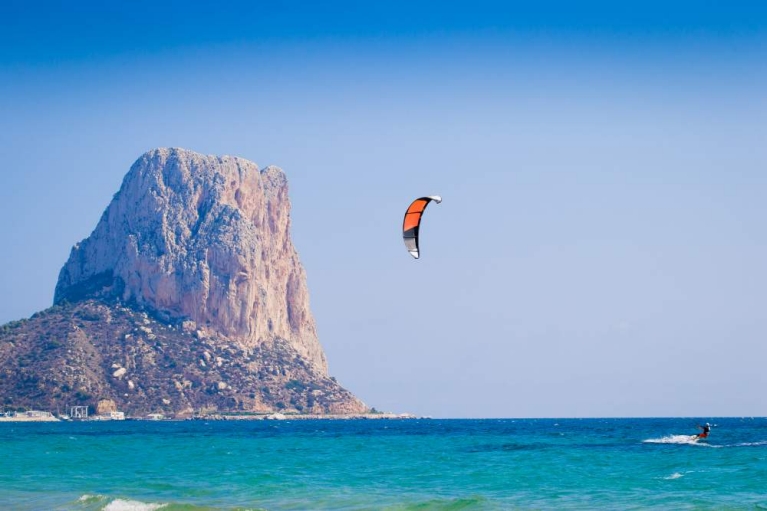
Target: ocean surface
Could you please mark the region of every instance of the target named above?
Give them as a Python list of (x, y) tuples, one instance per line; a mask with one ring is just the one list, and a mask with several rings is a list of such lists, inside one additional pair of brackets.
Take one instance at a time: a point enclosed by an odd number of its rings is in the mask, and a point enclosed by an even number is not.
[[(0, 510), (284, 510), (575, 509), (767, 509), (767, 418), (664, 418), (656, 419), (320, 420), (250, 421), (0, 423)], [(696, 443), (689, 439), (703, 421), (714, 424), (709, 440)]]

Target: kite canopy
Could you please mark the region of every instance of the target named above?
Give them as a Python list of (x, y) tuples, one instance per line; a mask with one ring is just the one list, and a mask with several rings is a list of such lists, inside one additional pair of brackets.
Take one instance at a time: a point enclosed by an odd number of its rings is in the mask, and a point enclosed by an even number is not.
[(404, 217), (403, 226), (403, 239), (409, 253), (415, 258), (419, 259), (419, 234), (421, 219), (427, 205), (432, 201), (439, 203), (443, 200), (440, 196), (426, 196), (414, 200), (407, 209)]

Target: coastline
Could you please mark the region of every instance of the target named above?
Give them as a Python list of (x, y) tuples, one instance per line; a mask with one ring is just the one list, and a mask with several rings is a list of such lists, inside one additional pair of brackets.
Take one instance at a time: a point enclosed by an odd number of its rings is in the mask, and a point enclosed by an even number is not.
[(0, 414), (0, 422), (61, 422), (61, 420), (49, 412), (37, 411), (33, 410), (33, 411)]
[(421, 417), (406, 413), (397, 414), (389, 412), (357, 414), (286, 414), (280, 413), (258, 414), (216, 413), (186, 417), (165, 417), (159, 414), (145, 417), (132, 417), (116, 418), (105, 415), (95, 415), (84, 418), (74, 419), (70, 417), (60, 418), (50, 412), (36, 411), (29, 411), (0, 415), (0, 422), (69, 422), (127, 420), (132, 421), (241, 421), (268, 420), (392, 420), (423, 419), (428, 417)]
[(400, 414), (390, 413), (343, 414), (286, 414), (278, 413), (251, 415), (231, 414), (221, 413), (199, 416), (194, 416), (184, 420), (348, 420), (369, 419), (373, 420), (392, 419), (413, 419), (426, 418), (404, 413)]

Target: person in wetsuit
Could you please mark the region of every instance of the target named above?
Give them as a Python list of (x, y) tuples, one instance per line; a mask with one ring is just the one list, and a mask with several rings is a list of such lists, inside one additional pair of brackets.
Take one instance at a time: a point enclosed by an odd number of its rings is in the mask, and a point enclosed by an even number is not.
[(696, 435), (695, 435), (697, 439), (704, 439), (708, 437), (710, 430), (710, 425), (711, 424), (707, 423), (703, 426), (698, 425), (698, 428), (702, 430), (702, 432)]

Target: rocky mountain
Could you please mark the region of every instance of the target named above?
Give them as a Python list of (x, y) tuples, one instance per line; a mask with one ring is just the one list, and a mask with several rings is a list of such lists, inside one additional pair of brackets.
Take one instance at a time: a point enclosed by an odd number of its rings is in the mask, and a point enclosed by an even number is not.
[(181, 149), (155, 149), (137, 159), (91, 235), (74, 246), (55, 287), (54, 306), (26, 320), (0, 326), (0, 405), (50, 408), (107, 402), (129, 413), (188, 414), (201, 408), (235, 411), (299, 411), (315, 413), (363, 413), (365, 405), (328, 376), (327, 364), (310, 309), (305, 273), (290, 237), (290, 206), (286, 175), (276, 166), (259, 170), (255, 164), (242, 158), (207, 156)]

